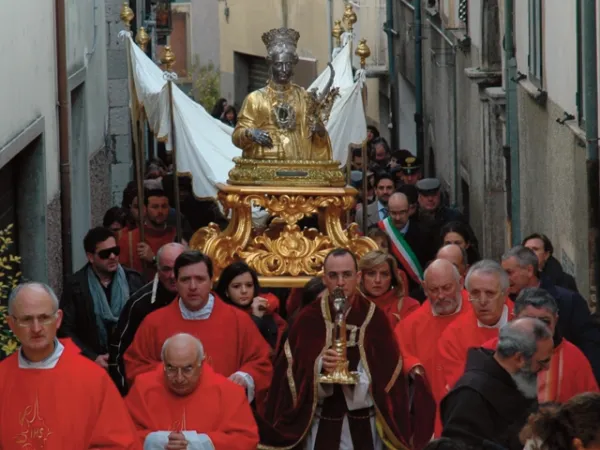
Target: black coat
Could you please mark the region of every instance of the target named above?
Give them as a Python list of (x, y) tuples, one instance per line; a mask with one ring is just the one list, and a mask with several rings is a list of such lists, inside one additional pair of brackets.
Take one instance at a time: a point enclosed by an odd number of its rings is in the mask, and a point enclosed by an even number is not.
[[(96, 359), (99, 355), (106, 354), (109, 350), (101, 345), (98, 332), (93, 301), (89, 287), (87, 276), (88, 263), (82, 269), (67, 278), (60, 303), (60, 308), (63, 312), (63, 321), (58, 333), (59, 337), (71, 338), (76, 345), (81, 349), (83, 355), (92, 360)], [(130, 292), (135, 292), (144, 285), (141, 275), (136, 271), (123, 267), (128, 283)]]
[[(405, 240), (409, 245), (424, 270), (427, 265), (435, 256), (436, 248), (428, 237), (422, 230), (420, 223), (416, 220), (411, 219), (406, 234), (403, 236)], [(417, 283), (410, 277), (408, 277), (409, 282), (408, 293), (417, 292), (421, 285)], [(399, 267), (403, 269), (402, 263), (401, 265), (399, 261)]]
[(529, 415), (537, 406), (537, 398), (528, 399), (518, 389), (510, 374), (493, 358), (494, 351), (481, 348), (471, 348), (468, 353), (465, 372), (454, 387), (441, 402), (440, 411), (443, 427), (442, 436), (462, 442), (475, 449), (505, 448), (509, 450), (522, 450), (523, 446), (520, 442), (518, 436)]
[(596, 380), (600, 382), (600, 324), (597, 319), (592, 316), (587, 303), (581, 295), (575, 292), (553, 285), (546, 279), (542, 278), (540, 287), (545, 290), (556, 300), (559, 311), (559, 316), (557, 327), (560, 331), (563, 337), (578, 347), (585, 355), (588, 359), (592, 367)]
[(152, 281), (141, 288), (131, 295), (123, 309), (116, 327), (109, 342), (109, 373), (123, 396), (126, 394), (128, 389), (126, 382), (124, 363), (123, 357), (127, 349), (131, 344), (139, 327), (146, 316), (155, 311), (170, 304), (176, 298), (177, 294), (173, 293), (168, 290), (159, 282), (157, 287), (155, 300), (152, 304), (152, 293), (154, 281)]
[(541, 274), (541, 278), (546, 280), (547, 283), (573, 291), (578, 292), (577, 286), (574, 277), (564, 271), (559, 261), (555, 258), (552, 255), (547, 261)]

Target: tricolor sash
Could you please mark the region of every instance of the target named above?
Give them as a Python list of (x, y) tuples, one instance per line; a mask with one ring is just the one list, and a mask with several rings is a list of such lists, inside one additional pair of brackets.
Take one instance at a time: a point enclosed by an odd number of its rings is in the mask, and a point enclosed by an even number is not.
[(391, 216), (378, 222), (378, 227), (388, 235), (392, 245), (391, 250), (409, 276), (417, 283), (421, 283), (423, 279), (423, 270), (417, 258), (409, 245), (406, 241), (402, 234), (394, 225)]

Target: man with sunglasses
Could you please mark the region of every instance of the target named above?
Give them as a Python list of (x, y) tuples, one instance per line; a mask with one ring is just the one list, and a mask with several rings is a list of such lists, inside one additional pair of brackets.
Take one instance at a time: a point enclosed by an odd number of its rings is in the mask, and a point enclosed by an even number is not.
[(175, 259), (186, 250), (186, 246), (178, 243), (169, 243), (161, 247), (157, 253), (157, 273), (154, 279), (132, 295), (122, 311), (109, 348), (109, 372), (122, 394), (126, 394), (128, 389), (125, 377), (123, 355), (133, 340), (138, 328), (146, 316), (153, 312), (170, 304), (177, 297), (177, 287), (174, 272)]
[(85, 266), (66, 280), (61, 301), (61, 308), (64, 312), (64, 319), (58, 335), (69, 338), (80, 348), (83, 355), (94, 361), (103, 368), (108, 368), (108, 348), (109, 342), (122, 310), (130, 295), (142, 287), (144, 283), (140, 275), (136, 272), (119, 265), (120, 248), (117, 244), (115, 236), (109, 229), (98, 227), (90, 230), (84, 238), (84, 248), (88, 261)]
[(0, 363), (0, 409), (2, 416), (0, 423), (0, 449), (92, 449), (134, 450), (141, 449), (135, 429), (124, 403), (105, 371), (79, 354), (77, 348), (68, 340), (57, 340), (56, 333), (63, 319), (58, 300), (51, 288), (44, 284), (31, 282), (19, 285), (11, 292), (8, 302), (8, 324), (22, 345), (19, 350)]

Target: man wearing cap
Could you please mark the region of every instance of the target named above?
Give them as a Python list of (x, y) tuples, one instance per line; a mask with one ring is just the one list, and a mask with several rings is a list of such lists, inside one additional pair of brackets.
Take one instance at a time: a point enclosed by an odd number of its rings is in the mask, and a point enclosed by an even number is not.
[[(468, 224), (467, 220), (461, 212), (454, 208), (443, 205), (441, 199), (440, 181), (436, 178), (426, 178), (416, 182), (416, 187), (418, 191), (418, 209), (415, 215), (420, 224), (421, 229), (431, 240), (439, 245), (441, 240), (440, 235), (441, 229), (446, 223), (457, 221)], [(470, 234), (474, 237), (474, 232)]]
[(412, 156), (405, 157), (403, 161), (400, 163), (400, 167), (399, 176), (401, 180), (404, 185), (416, 185), (417, 182), (422, 179), (422, 164), (420, 160), (416, 157), (411, 155)]

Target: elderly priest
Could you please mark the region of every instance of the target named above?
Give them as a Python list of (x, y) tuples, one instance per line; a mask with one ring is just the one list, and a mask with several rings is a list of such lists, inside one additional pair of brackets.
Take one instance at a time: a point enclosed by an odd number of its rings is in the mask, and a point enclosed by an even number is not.
[(163, 365), (155, 370), (139, 376), (126, 399), (127, 405), (140, 434), (145, 450), (181, 449), (196, 450), (255, 450), (258, 443), (258, 430), (243, 388), (213, 371), (208, 364), (204, 364), (204, 350), (201, 342), (190, 334), (180, 333), (166, 340), (162, 350)]

